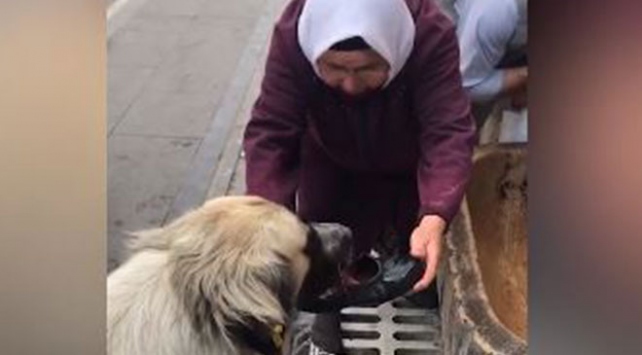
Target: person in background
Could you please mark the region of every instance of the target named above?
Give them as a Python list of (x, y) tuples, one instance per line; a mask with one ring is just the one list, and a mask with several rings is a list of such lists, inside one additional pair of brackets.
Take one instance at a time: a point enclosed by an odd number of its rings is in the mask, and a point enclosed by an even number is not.
[[(246, 162), (246, 193), (263, 197), (288, 207), (307, 222), (338, 222), (353, 230), (355, 257), (369, 252), (377, 242), (390, 242), (426, 263), (426, 272), (413, 289), (417, 292), (427, 292), (436, 299), (435, 277), (445, 231), (459, 209), (471, 171), (475, 132), (469, 98), (462, 85), (459, 63), (459, 50), (454, 26), (431, 0), (292, 0), (286, 7), (273, 32), (260, 93), (244, 132), (243, 144)], [(342, 353), (338, 313), (315, 316), (312, 332), (313, 347), (332, 353)]]
[(494, 105), (498, 103), (507, 108), (522, 109), (527, 106), (527, 81), (528, 77), (527, 46), (527, 0), (437, 0), (440, 6), (456, 25), (461, 57), (460, 69), (462, 74), (463, 84), (470, 96), (473, 103), (473, 112), (479, 130), (492, 111)]

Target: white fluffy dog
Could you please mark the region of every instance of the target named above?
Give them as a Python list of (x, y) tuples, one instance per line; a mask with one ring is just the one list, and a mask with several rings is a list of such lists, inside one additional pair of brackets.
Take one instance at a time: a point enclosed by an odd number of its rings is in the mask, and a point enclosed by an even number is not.
[[(279, 354), (282, 350), (284, 328), (287, 324), (289, 311), (294, 307), (300, 294), (309, 297), (322, 289), (319, 282), (305, 278), (314, 274), (328, 276), (346, 256), (345, 251), (350, 238), (349, 229), (338, 225), (324, 228), (309, 227), (285, 208), (257, 197), (221, 197), (209, 201), (200, 208), (190, 212), (163, 228), (138, 233), (131, 246), (132, 257), (109, 275), (107, 285), (108, 355), (196, 355)], [(311, 287), (317, 291), (300, 292)]]

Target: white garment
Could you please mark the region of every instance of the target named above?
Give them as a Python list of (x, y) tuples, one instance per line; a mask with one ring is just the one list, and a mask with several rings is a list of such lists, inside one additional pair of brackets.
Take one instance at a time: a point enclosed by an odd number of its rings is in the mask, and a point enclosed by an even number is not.
[(355, 36), (359, 36), (387, 61), (390, 66), (390, 73), (386, 85), (397, 75), (406, 62), (412, 50), (415, 36), (415, 26), (410, 12), (404, 0), (307, 0), (304, 6), (298, 22), (298, 41), (306, 57), (314, 67), (315, 71), (319, 74), (316, 62), (319, 57), (334, 44), (341, 41)]
[(517, 35), (524, 36), (523, 41), (526, 41), (525, 34), (520, 32), (520, 24), (524, 23), (527, 14), (524, 0), (456, 0), (454, 4), (454, 13), (457, 24), (457, 32), (460, 48), (461, 61), (460, 66), (464, 86), (468, 91), (474, 101), (489, 101), (501, 91), (503, 79), (503, 70), (495, 68), (506, 52), (507, 48)]
[(528, 141), (528, 109), (524, 109), (519, 111), (509, 110), (504, 110), (502, 113), (502, 117), (500, 129), (500, 133), (498, 139), (498, 143), (524, 142)]

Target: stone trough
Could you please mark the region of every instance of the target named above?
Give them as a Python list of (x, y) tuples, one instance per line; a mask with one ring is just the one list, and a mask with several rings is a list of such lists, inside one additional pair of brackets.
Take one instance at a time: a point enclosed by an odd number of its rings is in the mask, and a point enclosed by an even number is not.
[(527, 211), (526, 144), (500, 144), (481, 147), (475, 153), (473, 175), (461, 211), (453, 222), (448, 236), (445, 240), (443, 256), (438, 274), (438, 286), (441, 302), (440, 313), (444, 354), (527, 354)]

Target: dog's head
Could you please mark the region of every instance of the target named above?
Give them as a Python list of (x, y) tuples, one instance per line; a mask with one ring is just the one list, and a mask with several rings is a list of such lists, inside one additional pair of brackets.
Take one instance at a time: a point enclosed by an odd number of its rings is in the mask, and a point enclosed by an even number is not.
[(351, 236), (349, 229), (335, 224), (307, 225), (285, 208), (257, 197), (238, 196), (217, 198), (207, 202), (201, 207), (188, 213), (156, 233), (155, 248), (165, 244), (170, 254), (168, 269), (172, 287), (181, 302), (195, 329), (204, 341), (226, 341), (232, 346), (247, 345), (264, 353), (273, 352), (279, 341), (279, 331), (287, 323), (288, 313), (300, 299), (313, 298), (339, 279), (338, 265), (346, 262), (350, 254)]

